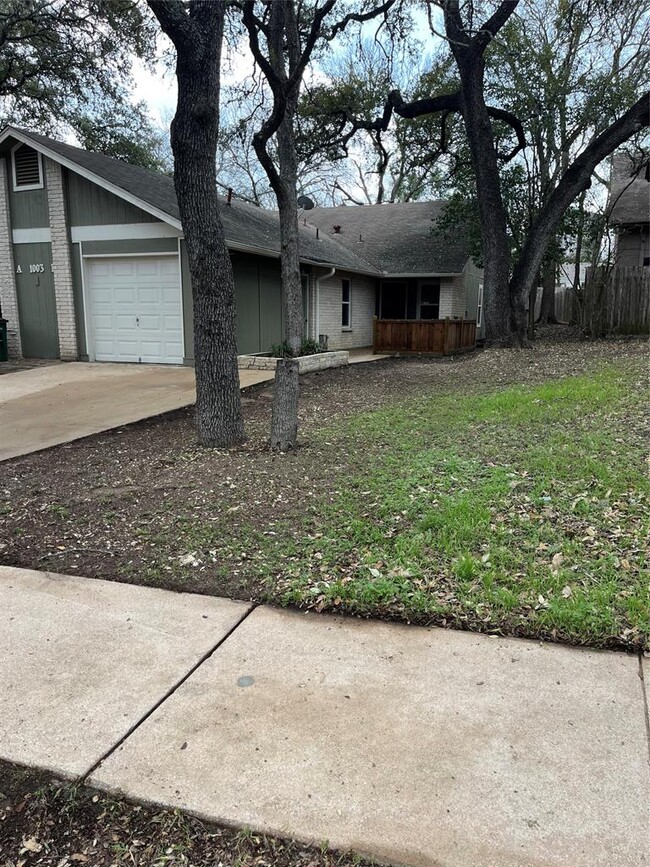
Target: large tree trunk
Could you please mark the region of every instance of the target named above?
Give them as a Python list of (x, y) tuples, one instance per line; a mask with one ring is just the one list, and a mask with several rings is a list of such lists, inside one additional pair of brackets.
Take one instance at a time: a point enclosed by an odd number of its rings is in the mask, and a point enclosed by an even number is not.
[(216, 181), (216, 152), (219, 130), (220, 66), (226, 4), (223, 0), (194, 0), (188, 13), (184, 5), (166, 0), (149, 0), (149, 4), (175, 45), (177, 53), (176, 73), (178, 88), (177, 110), (171, 126), (171, 141), (174, 158), (174, 181), (187, 248), (193, 296), (195, 374), (197, 395), (196, 420), (199, 442), (204, 446), (227, 447), (244, 441), (244, 431), (237, 360), (234, 279), (219, 210)]
[(275, 377), (275, 391), (272, 412), (270, 443), (271, 448), (284, 452), (295, 449), (297, 444), (298, 422), (299, 378), (299, 362), (294, 358), (278, 359)]
[[(281, 247), (280, 256), (285, 340), (293, 357), (299, 354), (303, 338), (303, 304), (300, 271), (298, 210), (297, 200), (298, 166), (295, 141), (294, 121), (299, 97), (299, 84), (289, 88), (285, 59), (288, 59), (289, 73), (292, 74), (300, 58), (299, 34), (294, 3), (283, 0), (272, 0), (268, 19), (269, 67), (275, 83), (274, 100), (274, 114), (280, 122), (276, 127), (271, 118), (254, 137), (254, 146), (258, 157), (268, 176), (278, 203)], [(299, 388), (298, 363), (295, 359), (287, 359), (277, 370), (275, 385), (270, 438), (271, 447), (286, 451), (297, 446)], [(277, 138), (278, 165), (276, 169), (267, 149), (267, 143), (275, 130)]]
[[(281, 274), (285, 338), (293, 357), (300, 353), (303, 337), (303, 305), (300, 269), (297, 191), (297, 164), (292, 109), (295, 110), (295, 100), (288, 101), (286, 118), (277, 132), (279, 171), (282, 193), (278, 198), (281, 244)], [(270, 436), (270, 446), (283, 452), (296, 448), (298, 429), (299, 377), (299, 363), (294, 357), (277, 364)]]
[(459, 26), (460, 19), (456, 4), (447, 4), (445, 8), (446, 30), (459, 71), (461, 83), (461, 106), (476, 182), (477, 197), (483, 238), (485, 322), (487, 342), (526, 343), (526, 317), (524, 304), (512, 309), (509, 301), (510, 253), (507, 231), (507, 218), (502, 196), (494, 136), (484, 94), (484, 69), (483, 48), (468, 38)]

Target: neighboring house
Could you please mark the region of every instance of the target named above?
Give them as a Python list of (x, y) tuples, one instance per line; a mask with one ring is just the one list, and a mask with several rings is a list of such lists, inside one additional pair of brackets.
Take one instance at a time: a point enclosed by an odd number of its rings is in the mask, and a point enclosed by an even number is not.
[[(31, 357), (180, 364), (193, 362), (192, 296), (186, 249), (172, 179), (26, 131), (7, 126), (0, 134), (0, 308), (8, 323), (9, 353)], [(313, 210), (301, 217), (300, 238), (306, 335), (317, 339), (326, 337), (330, 349), (363, 347), (372, 344), (374, 318), (420, 318), (455, 317), (482, 318), (481, 272), (470, 263), (462, 245), (443, 243), (431, 235), (432, 222), (442, 206), (441, 202)], [(220, 209), (235, 276), (238, 351), (242, 354), (263, 352), (283, 340), (278, 215), (234, 199)]]
[(643, 266), (650, 267), (650, 161), (638, 170), (626, 154), (615, 154), (613, 158), (608, 211), (610, 224), (616, 228), (616, 239), (615, 262), (617, 266)]

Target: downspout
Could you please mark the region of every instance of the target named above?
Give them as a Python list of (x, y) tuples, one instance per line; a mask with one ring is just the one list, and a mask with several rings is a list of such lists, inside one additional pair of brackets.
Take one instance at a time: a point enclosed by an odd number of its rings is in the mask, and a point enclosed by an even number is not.
[(315, 323), (315, 337), (318, 342), (320, 339), (320, 281), (323, 279), (328, 279), (334, 275), (336, 271), (336, 267), (333, 266), (328, 273), (322, 275), (315, 279), (316, 312)]

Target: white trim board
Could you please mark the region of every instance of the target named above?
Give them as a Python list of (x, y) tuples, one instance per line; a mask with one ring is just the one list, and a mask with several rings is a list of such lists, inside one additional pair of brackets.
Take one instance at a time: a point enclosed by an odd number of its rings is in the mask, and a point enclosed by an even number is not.
[(181, 230), (166, 223), (136, 223), (132, 224), (109, 224), (71, 227), (71, 242), (125, 240), (137, 240), (163, 238), (173, 238), (182, 236)]
[(57, 153), (41, 143), (36, 141), (15, 128), (8, 125), (0, 135), (0, 144), (7, 138), (11, 137), (33, 148), (44, 155), (97, 185), (163, 221), (179, 229), (181, 228), (180, 222), (163, 211), (148, 203), (119, 186), (106, 180), (95, 173), (81, 166), (74, 161)]
[(38, 228), (20, 229), (16, 229), (12, 230), (12, 239), (14, 244), (41, 243), (51, 243), (51, 231), (49, 227), (36, 227)]

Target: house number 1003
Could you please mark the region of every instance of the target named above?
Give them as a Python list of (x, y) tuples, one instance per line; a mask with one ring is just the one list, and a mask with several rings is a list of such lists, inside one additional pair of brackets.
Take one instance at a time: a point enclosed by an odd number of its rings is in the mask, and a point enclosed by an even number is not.
[(36, 264), (31, 264), (29, 265), (29, 269), (30, 273), (43, 273), (44, 271), (44, 264), (42, 263), (38, 263)]

